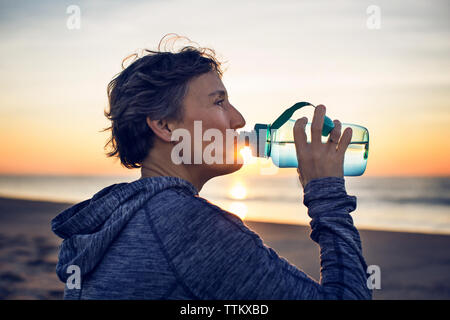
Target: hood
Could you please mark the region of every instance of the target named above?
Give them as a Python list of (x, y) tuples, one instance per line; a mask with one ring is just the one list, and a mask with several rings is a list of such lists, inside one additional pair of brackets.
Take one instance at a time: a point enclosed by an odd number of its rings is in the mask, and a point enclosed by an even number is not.
[(161, 176), (144, 178), (128, 183), (119, 183), (108, 186), (96, 193), (92, 198), (79, 203), (65, 210), (53, 219), (51, 223), (53, 232), (64, 240), (60, 247), (58, 262), (56, 269), (57, 274), (61, 281), (65, 282), (70, 275), (66, 272), (69, 265), (77, 265), (80, 269), (82, 275), (86, 274), (93, 270), (116, 237), (127, 223), (142, 206), (146, 203), (156, 194), (169, 188), (181, 188), (193, 195), (197, 195), (198, 191), (191, 183), (183, 179), (176, 177)]

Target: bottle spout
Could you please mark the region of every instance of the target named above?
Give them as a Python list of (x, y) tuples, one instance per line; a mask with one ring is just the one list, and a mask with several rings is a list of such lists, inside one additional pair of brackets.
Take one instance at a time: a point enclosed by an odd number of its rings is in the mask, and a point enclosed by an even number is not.
[(269, 125), (265, 124), (255, 124), (254, 130), (248, 131), (239, 131), (239, 145), (242, 149), (242, 147), (249, 147), (253, 157), (263, 157), (267, 158), (270, 154), (268, 151), (270, 144)]

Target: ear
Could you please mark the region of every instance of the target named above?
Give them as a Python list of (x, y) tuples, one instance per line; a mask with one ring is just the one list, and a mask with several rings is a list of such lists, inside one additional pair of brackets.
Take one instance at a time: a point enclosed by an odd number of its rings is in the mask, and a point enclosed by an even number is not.
[(166, 142), (171, 142), (172, 131), (173, 129), (171, 123), (165, 120), (151, 120), (149, 116), (146, 119), (147, 124), (152, 131), (161, 139)]

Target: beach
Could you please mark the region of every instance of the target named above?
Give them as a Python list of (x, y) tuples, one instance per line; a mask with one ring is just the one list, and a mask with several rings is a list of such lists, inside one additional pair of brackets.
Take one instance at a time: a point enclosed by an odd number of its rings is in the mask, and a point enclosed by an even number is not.
[[(62, 299), (63, 285), (56, 276), (55, 269), (57, 261), (58, 247), (61, 241), (51, 230), (50, 222), (58, 213), (73, 204), (9, 198), (0, 198), (0, 299)], [(450, 299), (450, 235), (445, 235), (366, 230), (360, 230), (364, 256), (368, 265), (378, 265), (381, 272), (381, 289), (374, 290), (373, 299)], [(246, 225), (260, 235), (266, 245), (271, 247), (280, 255), (315, 279), (320, 280), (319, 247), (309, 237), (310, 230), (308, 226), (245, 221)]]

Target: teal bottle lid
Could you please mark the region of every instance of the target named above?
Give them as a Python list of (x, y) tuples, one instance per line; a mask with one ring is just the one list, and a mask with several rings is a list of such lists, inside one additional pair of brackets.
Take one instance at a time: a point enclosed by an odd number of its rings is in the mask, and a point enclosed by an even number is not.
[(270, 145), (266, 142), (270, 141), (268, 136), (270, 131), (269, 129), (269, 125), (265, 124), (260, 124), (256, 123), (254, 127), (254, 131), (256, 132), (256, 148), (251, 149), (256, 151), (256, 155), (253, 156), (262, 157), (266, 157), (270, 154), (268, 149)]

